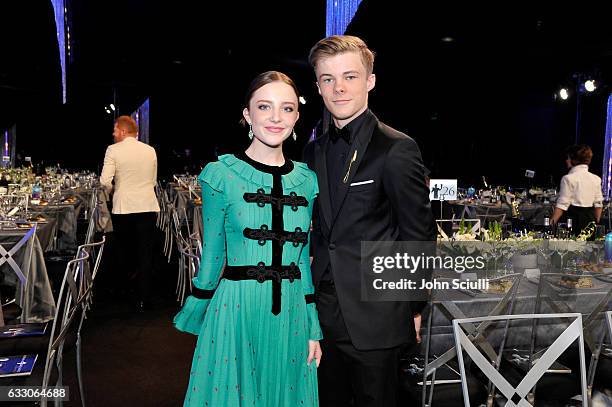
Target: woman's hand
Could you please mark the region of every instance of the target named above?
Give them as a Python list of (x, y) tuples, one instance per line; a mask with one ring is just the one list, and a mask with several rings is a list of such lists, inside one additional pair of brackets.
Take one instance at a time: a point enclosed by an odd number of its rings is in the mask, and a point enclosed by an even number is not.
[(317, 369), (319, 367), (322, 355), (322, 352), (319, 341), (309, 340), (308, 343), (309, 351), (307, 361), (307, 363), (309, 366), (313, 359), (316, 361), (316, 365)]

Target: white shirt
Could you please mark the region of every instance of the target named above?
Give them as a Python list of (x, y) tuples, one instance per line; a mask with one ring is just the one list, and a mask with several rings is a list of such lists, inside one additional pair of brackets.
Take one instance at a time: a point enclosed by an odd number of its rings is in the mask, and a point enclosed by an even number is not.
[(601, 187), (601, 178), (598, 176), (589, 172), (587, 164), (580, 164), (571, 168), (568, 174), (561, 179), (560, 192), (555, 206), (566, 211), (570, 205), (580, 207), (602, 207), (603, 198)]
[(159, 212), (159, 206), (154, 189), (157, 179), (157, 159), (155, 150), (150, 146), (137, 140), (133, 137), (126, 137), (123, 141), (110, 145), (106, 151), (100, 182), (105, 189), (110, 192), (113, 188), (112, 182), (114, 178), (113, 214), (124, 214), (148, 212)]

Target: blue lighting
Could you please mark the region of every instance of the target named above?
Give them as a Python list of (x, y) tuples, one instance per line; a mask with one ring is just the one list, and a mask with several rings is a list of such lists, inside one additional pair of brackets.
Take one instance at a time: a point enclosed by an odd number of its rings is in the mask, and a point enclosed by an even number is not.
[(609, 199), (612, 194), (611, 188), (612, 166), (612, 94), (608, 97), (607, 112), (607, 117), (605, 139), (603, 167), (602, 174), (603, 174), (602, 179), (603, 187), (602, 185), (604, 199)]
[(66, 38), (65, 31), (66, 25), (65, 14), (66, 8), (65, 0), (51, 0), (54, 10), (55, 19), (59, 51), (62, 74), (62, 97), (63, 103), (66, 103)]
[(347, 27), (357, 10), (361, 0), (327, 0), (326, 21), (326, 36), (337, 35), (341, 35), (345, 33)]
[(148, 144), (150, 143), (149, 134), (149, 99), (147, 98), (143, 104), (134, 112), (130, 115), (136, 122), (138, 126), (139, 132), (138, 140), (144, 143)]

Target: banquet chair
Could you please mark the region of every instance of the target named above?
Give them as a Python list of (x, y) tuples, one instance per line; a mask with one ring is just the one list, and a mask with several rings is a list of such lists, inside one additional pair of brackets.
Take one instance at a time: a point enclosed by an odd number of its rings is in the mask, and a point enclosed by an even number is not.
[[(191, 278), (195, 272), (199, 267), (200, 256), (196, 254), (197, 250), (201, 250), (196, 243), (194, 244), (191, 236), (184, 237), (183, 228), (183, 219), (179, 218), (178, 211), (173, 208), (172, 213), (173, 238), (177, 246), (178, 258), (178, 271), (176, 291), (177, 299), (182, 306), (187, 290), (188, 286), (191, 293)], [(194, 259), (197, 259), (198, 266), (193, 272), (191, 271), (194, 266)]]
[(176, 211), (174, 204), (169, 201), (165, 190), (163, 194), (165, 202), (165, 211), (164, 220), (162, 225), (165, 235), (164, 248), (164, 252), (167, 258), (168, 263), (170, 262), (174, 240), (174, 215)]
[[(87, 317), (87, 313), (91, 307), (93, 300), (93, 285), (98, 272), (103, 253), (106, 240), (104, 235), (101, 241), (82, 245), (78, 249), (78, 253), (84, 253), (89, 255), (88, 261), (84, 262), (81, 270), (82, 274), (80, 281), (81, 283), (79, 291), (79, 296), (82, 300), (82, 310), (76, 334), (76, 357), (77, 377), (79, 389), (81, 397), (82, 406), (85, 407), (85, 394), (83, 384), (82, 361), (82, 339), (81, 332), (84, 321)], [(96, 257), (92, 259), (91, 254), (96, 252)], [(92, 267), (88, 266), (91, 262)]]
[(607, 392), (612, 392), (612, 311), (607, 311), (600, 314), (602, 318), (600, 325), (601, 330), (596, 349), (591, 353), (591, 357), (587, 374), (587, 390), (589, 405), (592, 405), (593, 397), (594, 393), (598, 391)]
[(184, 245), (180, 250), (182, 261), (182, 267), (179, 271), (181, 284), (181, 288), (178, 299), (182, 307), (187, 291), (187, 287), (189, 287), (189, 293), (191, 293), (192, 287), (192, 280), (198, 272), (200, 263), (200, 257), (195, 255)]
[[(43, 336), (35, 336), (8, 338), (0, 339), (0, 353), (3, 356), (33, 354), (38, 354), (38, 359), (31, 374), (27, 376), (20, 376), (0, 378), (0, 386), (40, 386), (44, 388), (63, 385), (63, 357), (65, 352), (75, 344), (78, 327), (77, 323), (85, 310), (86, 298), (86, 292), (81, 290), (85, 266), (88, 259), (88, 253), (84, 250), (79, 252), (77, 257), (67, 263), (58, 298), (56, 310), (51, 327)], [(41, 399), (40, 406), (47, 406), (49, 400)], [(63, 405), (62, 401), (55, 401), (55, 405)]]
[(156, 222), (156, 226), (160, 229), (162, 229), (163, 220), (165, 211), (165, 203), (163, 199), (162, 194), (161, 187), (157, 183), (154, 188), (155, 194), (158, 201), (158, 204), (160, 208), (160, 210), (157, 215)]
[(459, 229), (461, 222), (465, 222), (464, 223), (468, 229), (469, 233), (476, 235), (480, 234), (481, 223), (480, 219), (465, 219), (455, 218), (453, 219), (436, 219), (436, 223), (439, 236), (440, 235), (444, 238), (452, 238), (453, 236)]
[(502, 227), (505, 223), (506, 218), (506, 214), (504, 213), (500, 213), (502, 214), (476, 214), (476, 216), (481, 222), (481, 227), (487, 229), (494, 222), (498, 222)]
[(96, 230), (96, 226), (99, 215), (99, 207), (100, 203), (97, 196), (97, 191), (98, 190), (94, 189), (89, 203), (87, 217), (88, 225), (86, 234), (85, 239), (85, 244), (91, 243)]
[[(437, 319), (451, 321), (458, 318), (466, 318), (464, 311), (453, 301), (448, 298), (441, 292), (433, 291), (427, 313), (426, 332), (423, 336), (424, 350), (424, 358), (417, 370), (423, 374), (416, 386), (405, 386), (413, 399), (419, 398), (423, 407), (435, 405), (451, 406), (460, 404), (461, 389), (459, 385), (460, 379), (458, 371), (454, 380), (448, 380), (448, 377), (440, 377), (439, 370), (444, 375), (457, 368), (455, 360), (457, 353), (453, 341), (445, 341), (444, 326), (434, 326)], [(482, 304), (495, 304), (490, 311), (481, 311), (477, 309), (471, 309), (472, 313), (486, 312), (490, 317), (504, 313), (512, 314), (517, 292), (522, 279), (522, 274), (511, 274), (490, 281), (505, 279), (511, 281), (511, 285), (505, 293), (491, 294), (465, 291), (475, 303), (480, 300)], [(496, 358), (496, 352), (484, 338), (484, 334), (489, 327), (490, 323), (485, 322), (481, 324), (470, 326), (470, 339), (488, 355), (492, 358)], [(487, 388), (473, 379), (468, 386), (473, 399), (484, 401), (487, 396)], [(417, 391), (422, 394), (416, 396)]]
[[(597, 379), (608, 372), (612, 371), (609, 358), (600, 358), (602, 339), (601, 334), (602, 330), (601, 315), (607, 308), (612, 295), (612, 280), (606, 280), (606, 275), (599, 273), (585, 273), (578, 275), (574, 273), (554, 272), (539, 273), (539, 278), (533, 283), (537, 283), (537, 293), (535, 299), (534, 313), (576, 313), (580, 311), (583, 316), (582, 325), (584, 341), (587, 345), (586, 352), (590, 359), (587, 374), (587, 396), (590, 401), (594, 386), (597, 372), (602, 372)], [(563, 373), (570, 373), (578, 367), (582, 361), (577, 348), (572, 348), (562, 356), (550, 372)], [(532, 320), (531, 343), (526, 356), (531, 359), (538, 358), (546, 351), (546, 346), (538, 352), (534, 352), (539, 320)], [(585, 278), (593, 281), (598, 286), (589, 288), (565, 284), (562, 281), (579, 282)], [(560, 380), (560, 376), (548, 379), (551, 381)], [(536, 387), (531, 391), (536, 391)]]
[[(563, 314), (530, 314), (491, 316), (453, 320), (453, 330), (459, 363), (463, 393), (464, 406), (468, 407), (475, 404), (471, 401), (468, 389), (468, 378), (463, 351), (469, 358), (473, 366), (479, 369), (494, 385), (501, 394), (488, 399), (488, 405), (499, 404), (511, 407), (518, 406), (525, 407), (535, 405), (535, 399), (540, 396), (537, 392), (532, 400), (530, 396), (531, 391), (560, 356), (577, 342), (580, 355), (580, 370), (579, 375), (582, 406), (587, 407), (587, 385), (584, 355), (584, 344), (582, 324), (582, 315), (578, 313), (565, 313)], [(500, 356), (506, 351), (506, 347), (519, 347), (527, 344), (519, 342), (525, 339), (524, 335), (520, 335), (520, 328), (526, 328), (524, 323), (521, 327), (520, 321), (528, 322), (533, 319), (566, 319), (573, 320), (561, 332), (539, 359), (535, 361), (518, 359), (513, 360), (522, 364), (522, 370), (516, 369), (514, 375), (501, 375), (500, 370), (501, 358), (492, 359), (478, 350), (466, 331), (465, 327), (477, 323), (520, 322), (510, 328), (515, 333), (509, 346), (505, 337), (500, 341), (498, 355)], [(569, 398), (557, 400), (562, 403), (572, 397), (564, 394), (563, 390), (557, 386), (545, 393), (555, 393), (560, 398)], [(561, 324), (547, 326), (548, 333), (557, 333)], [(510, 356), (518, 358), (514, 353)], [(556, 396), (551, 394), (547, 396)]]
[[(21, 312), (23, 307), (29, 303), (27, 294), (31, 283), (27, 277), (32, 258), (34, 247), (34, 239), (36, 238), (37, 224), (35, 223), (26, 233), (26, 234), (14, 243), (0, 243), (0, 267), (7, 264), (13, 272), (16, 277), (16, 288), (15, 299), (9, 300), (2, 304), (3, 309), (11, 305), (9, 312), (5, 309), (3, 313), (5, 319), (7, 316), (16, 317), (16, 313), (21, 315), (22, 322), (25, 322), (26, 314)], [(21, 261), (15, 257), (23, 250), (23, 256)], [(15, 307), (16, 299), (20, 300), (20, 307)]]
[(202, 242), (201, 244), (199, 233), (196, 231), (189, 235), (189, 241), (190, 241), (194, 256), (201, 257), (202, 249)]

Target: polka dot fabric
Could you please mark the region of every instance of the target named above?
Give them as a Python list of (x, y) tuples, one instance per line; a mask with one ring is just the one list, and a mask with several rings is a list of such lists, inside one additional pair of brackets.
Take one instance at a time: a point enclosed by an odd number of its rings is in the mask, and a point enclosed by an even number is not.
[[(322, 338), (314, 302), (306, 305), (305, 296), (314, 292), (311, 277), (308, 244), (296, 246), (290, 243), (283, 244), (282, 265), (288, 265), (293, 262), (299, 266), (302, 278), (292, 281), (284, 278), (281, 283), (281, 311), (277, 316), (272, 313), (272, 281), (241, 280), (237, 281), (220, 278), (225, 263), (230, 266), (256, 265), (260, 262), (272, 264), (272, 242), (267, 240), (263, 246), (256, 240), (244, 238), (243, 233), (244, 228), (258, 228), (262, 225), (271, 225), (272, 212), (269, 205), (262, 206), (244, 201), (244, 193), (256, 193), (260, 188), (270, 195), (273, 182), (272, 175), (259, 170), (233, 155), (220, 156), (219, 161), (206, 166), (199, 178), (202, 187), (203, 209), (203, 251), (199, 273), (192, 281), (197, 288), (216, 291), (210, 301), (189, 296), (183, 308), (173, 320), (177, 329), (198, 335), (184, 406), (246, 406), (273, 407), (318, 406), (317, 380), (315, 362), (307, 364), (308, 340), (318, 340)], [(282, 177), (283, 194), (288, 195), (293, 192), (308, 199), (308, 206), (297, 207), (284, 206), (282, 210), (284, 230), (309, 230), (313, 203), (318, 192), (315, 174), (302, 163), (293, 162), (293, 169)]]

